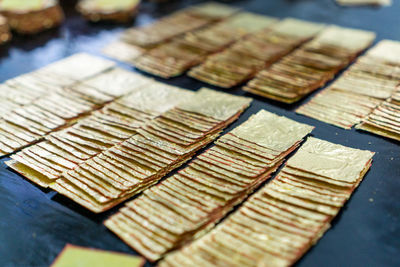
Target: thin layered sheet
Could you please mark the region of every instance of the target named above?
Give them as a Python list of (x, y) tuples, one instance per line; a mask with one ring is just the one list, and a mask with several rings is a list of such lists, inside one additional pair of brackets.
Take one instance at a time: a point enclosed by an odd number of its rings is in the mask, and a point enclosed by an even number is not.
[(240, 13), (219, 23), (208, 26), (199, 30), (190, 32), (175, 38), (168, 42), (160, 45), (146, 52), (135, 60), (134, 65), (141, 70), (166, 78), (170, 78), (182, 74), (188, 69), (204, 61), (207, 56), (211, 54), (219, 51), (246, 35), (259, 30), (268, 28), (278, 20), (265, 16), (258, 15), (251, 13)]
[[(92, 211), (98, 213), (106, 210), (140, 192), (157, 182), (165, 175), (185, 162), (199, 149), (211, 142), (218, 136), (219, 132), (238, 117), (241, 113), (251, 102), (251, 98), (239, 97), (206, 89), (202, 89), (186, 100), (135, 130), (136, 134), (123, 142), (113, 146), (80, 164), (72, 170), (61, 173), (61, 177), (49, 185), (53, 189)], [(56, 170), (55, 174), (60, 175)]]
[[(125, 79), (120, 82), (119, 90), (124, 90), (124, 85), (131, 89), (137, 88), (134, 92), (107, 105), (71, 126), (47, 136), (44, 141), (24, 149), (11, 157), (13, 160), (5, 163), (10, 167), (32, 181), (46, 188), (68, 170), (72, 170), (86, 161), (104, 151), (130, 138), (135, 134), (137, 129), (181, 102), (187, 100), (193, 96), (193, 92), (152, 81), (143, 77), (138, 76), (132, 83)], [(114, 82), (107, 87), (111, 89), (119, 83), (115, 76)], [(107, 85), (106, 79), (102, 78), (101, 82)]]
[(222, 52), (211, 56), (201, 65), (192, 69), (188, 75), (194, 78), (220, 87), (229, 88), (239, 84), (253, 77), (255, 73), (276, 61), (286, 55), (305, 42), (309, 40), (319, 32), (325, 26), (322, 24), (313, 23), (289, 18), (270, 27), (262, 29), (241, 39)]
[(215, 3), (205, 3), (178, 11), (151, 24), (141, 27), (137, 27), (126, 30), (121, 37), (124, 42), (142, 47), (150, 47), (159, 44), (183, 33), (197, 29), (232, 15), (238, 11), (238, 9), (226, 5)]
[(355, 128), (367, 131), (396, 140), (400, 141), (400, 86), (398, 86), (392, 97), (385, 101), (380, 105), (373, 110), (360, 124)]
[(251, 116), (247, 121), (219, 139), (214, 146), (200, 155), (187, 166), (176, 174), (148, 190), (140, 197), (128, 203), (121, 210), (106, 221), (105, 225), (129, 245), (150, 260), (157, 260), (169, 251), (199, 237), (210, 229), (237, 204), (269, 177), (271, 173), (277, 169), (288, 154), (298, 147), (303, 138), (312, 131), (313, 127), (290, 120), (263, 110)]
[(317, 241), (330, 226), (330, 221), (336, 216), (340, 209), (349, 198), (370, 167), (374, 153), (345, 147), (310, 137), (273, 180), (252, 196), (235, 212), (204, 237), (169, 255), (158, 265), (162, 267), (169, 266), (291, 266)]
[(91, 85), (92, 80), (109, 75), (115, 78), (115, 72), (127, 76), (128, 72), (120, 70), (113, 70), (106, 72), (114, 66), (113, 62), (85, 54), (79, 54), (49, 65), (37, 71), (11, 79), (0, 85), (1, 109), (4, 112), (0, 118), (0, 157), (9, 154), (39, 140), (49, 133), (67, 125), (84, 115), (100, 107), (127, 92), (128, 88), (124, 91), (119, 88), (105, 88), (106, 84), (100, 83), (96, 86)]
[(346, 28), (335, 26), (330, 26), (324, 30), (313, 40), (304, 44), (301, 47), (274, 64), (259, 72), (254, 79), (249, 82), (243, 89), (243, 90), (282, 102), (291, 103), (298, 101), (306, 95), (324, 85), (327, 81), (331, 80), (338, 71), (349, 65), (354, 58), (371, 44), (375, 37), (374, 33), (365, 31)]
[(369, 5), (384, 6), (388, 6), (392, 4), (392, 1), (390, 0), (336, 0), (337, 3), (344, 6), (358, 6)]
[(146, 49), (138, 46), (132, 45), (121, 40), (119, 40), (111, 43), (102, 49), (103, 54), (111, 58), (130, 64), (134, 64), (136, 58), (137, 58), (146, 52)]
[[(83, 53), (79, 53), (67, 58), (48, 65), (40, 69), (8, 80), (1, 84), (0, 85), (0, 95), (2, 103), (1, 108), (7, 106), (7, 104), (12, 105), (23, 106), (31, 103), (35, 100), (55, 91), (55, 92), (60, 91), (62, 87), (70, 86), (78, 82), (92, 77), (112, 68), (115, 64), (111, 61), (105, 60)], [(0, 118), (6, 113), (1, 113)]]
[[(349, 68), (342, 76), (326, 89), (319, 93), (310, 101), (296, 110), (296, 112), (343, 128), (348, 129), (359, 123), (364, 119), (379, 105), (386, 99), (390, 98), (400, 82), (400, 42), (385, 40), (379, 43), (366, 54), (358, 59), (356, 63)], [(385, 113), (385, 107), (379, 107), (376, 112), (382, 109)]]

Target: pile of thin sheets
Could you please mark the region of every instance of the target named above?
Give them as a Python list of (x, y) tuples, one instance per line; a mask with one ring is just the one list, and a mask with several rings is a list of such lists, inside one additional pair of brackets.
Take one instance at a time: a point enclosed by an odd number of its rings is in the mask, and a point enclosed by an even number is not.
[(49, 133), (73, 122), (80, 117), (115, 99), (116, 94), (112, 89), (99, 87), (83, 86), (85, 80), (98, 77), (115, 65), (113, 62), (85, 54), (77, 54), (68, 58), (49, 65), (34, 72), (11, 79), (0, 85), (1, 110), (0, 121), (0, 157), (11, 153), (39, 140)]
[(278, 176), (251, 197), (236, 211), (209, 233), (185, 247), (167, 256), (158, 266), (164, 267), (169, 266), (291, 266), (316, 242), (330, 226), (330, 221), (336, 216), (340, 209), (349, 198), (370, 167), (374, 153), (350, 148), (313, 138), (309, 139), (287, 163)]
[(362, 6), (367, 5), (384, 6), (388, 6), (392, 4), (392, 0), (335, 0), (336, 2), (337, 3), (343, 6)]
[[(182, 101), (187, 100), (193, 96), (193, 92), (156, 82), (126, 71), (116, 69), (120, 74), (100, 79), (111, 90), (114, 85), (121, 90), (125, 88), (136, 89), (132, 93), (120, 98), (87, 116), (71, 126), (59, 131), (49, 134), (43, 141), (24, 149), (11, 157), (14, 160), (6, 162), (7, 165), (33, 182), (43, 187), (47, 187), (57, 179), (61, 177), (62, 173), (73, 169), (101, 152), (110, 148), (132, 137), (140, 127), (170, 109)], [(114, 78), (110, 85), (105, 81), (110, 78)], [(100, 78), (89, 83), (93, 84)]]
[(126, 30), (121, 37), (124, 42), (142, 47), (150, 47), (159, 44), (183, 33), (197, 29), (234, 14), (239, 10), (225, 5), (214, 3), (207, 3), (202, 5), (191, 7), (178, 11), (151, 24), (140, 27), (136, 27)]
[(316, 35), (325, 26), (322, 24), (312, 23), (300, 20), (289, 18), (264, 29), (262, 29), (241, 39), (225, 50), (211, 56), (201, 65), (192, 69), (188, 74), (191, 77), (213, 85), (225, 88), (229, 88), (239, 84), (253, 77), (255, 73), (260, 70), (276, 61)]
[(396, 140), (400, 141), (400, 84), (397, 90), (392, 96), (392, 97), (385, 101), (372, 112), (368, 117), (364, 119), (362, 123), (356, 126), (356, 128), (374, 133), (383, 136)]
[[(224, 14), (220, 17), (208, 16), (207, 11), (200, 8), (193, 7), (178, 11), (151, 24), (142, 27), (129, 29), (124, 32), (121, 38), (124, 42), (142, 47), (150, 47), (161, 43), (167, 41), (172, 38), (183, 33), (203, 27), (217, 20), (235, 13), (237, 9), (224, 6), (224, 10), (228, 8), (232, 12)], [(207, 12), (204, 15), (203, 11)]]
[(219, 51), (226, 47), (243, 36), (252, 32), (267, 28), (278, 20), (264, 16), (258, 15), (251, 13), (239, 13), (219, 23), (191, 32), (187, 33), (182, 36), (177, 37), (146, 52), (135, 60), (134, 65), (139, 69), (164, 78), (169, 78), (180, 75), (193, 66), (197, 65), (205, 60), (206, 56)]
[(231, 6), (213, 2), (205, 3), (189, 7), (162, 18), (154, 23), (140, 27), (136, 27), (126, 30), (118, 41), (112, 43), (105, 48), (103, 52), (107, 55), (125, 62), (134, 63), (136, 58), (150, 49), (156, 46), (167, 42), (171, 39), (187, 32), (196, 30), (215, 23), (233, 15), (239, 11), (239, 9)]
[(193, 239), (197, 238), (211, 228), (237, 204), (241, 202), (279, 167), (286, 156), (298, 147), (303, 138), (312, 131), (313, 127), (290, 120), (262, 110), (250, 117), (250, 119), (219, 139), (214, 146), (201, 154), (186, 167), (157, 185), (145, 191), (143, 195), (129, 203), (116, 214), (106, 221), (105, 225), (129, 245), (152, 261), (157, 260), (167, 252), (180, 246)]
[(326, 89), (319, 93), (306, 104), (297, 109), (296, 112), (343, 128), (348, 129), (359, 123), (365, 118), (379, 105), (386, 99), (389, 99), (400, 83), (400, 42), (385, 40), (380, 42), (363, 56), (358, 59), (347, 71)]
[[(313, 91), (319, 88), (334, 77), (339, 71), (346, 67), (364, 50), (375, 40), (375, 34), (371, 32), (335, 26), (326, 27), (322, 24), (307, 22), (295, 19), (285, 19), (280, 22), (272, 18), (245, 12), (241, 13), (237, 10), (223, 5), (216, 5), (220, 8), (211, 8), (214, 4), (205, 4), (202, 12), (214, 10), (214, 20), (202, 26), (181, 30), (171, 24), (160, 21), (142, 28), (134, 28), (129, 31), (146, 33), (143, 29), (160, 26), (166, 34), (173, 32), (168, 38), (162, 36), (152, 44), (140, 43), (141, 38), (136, 36), (130, 41), (125, 37), (107, 47), (104, 52), (112, 57), (116, 58), (134, 65), (141, 70), (165, 78), (171, 78), (182, 74), (189, 69), (188, 75), (193, 78), (223, 88), (230, 88), (252, 79), (243, 89), (248, 92), (286, 103), (294, 103)], [(199, 5), (173, 14), (163, 20), (173, 19), (178, 14), (188, 14), (193, 15), (193, 9), (203, 7)], [(208, 17), (203, 14), (198, 17)]]
[(61, 173), (60, 178), (56, 179), (49, 187), (96, 213), (102, 212), (116, 205), (156, 183), (165, 175), (185, 162), (198, 150), (213, 141), (226, 126), (238, 118), (251, 102), (250, 98), (240, 97), (218, 92), (204, 88), (199, 91), (189, 98), (181, 102), (174, 107), (137, 129), (135, 135), (121, 143), (105, 150), (80, 164), (72, 170)]
[(354, 58), (371, 44), (375, 37), (375, 33), (371, 32), (334, 26), (330, 26), (321, 32), (316, 38), (300, 47), (271, 66), (259, 72), (254, 79), (249, 82), (243, 89), (244, 90), (265, 97), (286, 103), (293, 103), (301, 99), (306, 95), (322, 86), (334, 77), (336, 73), (347, 66)]

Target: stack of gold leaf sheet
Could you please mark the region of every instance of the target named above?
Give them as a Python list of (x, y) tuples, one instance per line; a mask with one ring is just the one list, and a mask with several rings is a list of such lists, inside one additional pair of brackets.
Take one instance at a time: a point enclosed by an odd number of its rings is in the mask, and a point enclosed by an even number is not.
[(157, 260), (167, 252), (193, 239), (197, 238), (208, 230), (235, 206), (272, 174), (281, 164), (283, 159), (298, 146), (302, 139), (312, 131), (313, 127), (290, 120), (262, 110), (241, 125), (219, 139), (214, 146), (203, 153), (177, 174), (146, 191), (142, 196), (130, 202), (116, 214), (106, 221), (105, 225), (129, 245), (151, 260)]
[(368, 47), (375, 37), (374, 33), (370, 32), (334, 26), (331, 26), (326, 29), (313, 40), (305, 44), (301, 47), (266, 69), (259, 72), (256, 77), (247, 84), (243, 89), (249, 92), (279, 101), (287, 103), (292, 103), (299, 100), (306, 95), (322, 86), (328, 81), (333, 78), (336, 73), (345, 67), (361, 52)]
[(147, 47), (159, 44), (183, 33), (197, 29), (211, 23), (232, 15), (238, 11), (238, 9), (225, 5), (214, 3), (208, 3), (192, 7), (176, 12), (153, 23), (139, 28), (132, 28), (123, 33), (122, 40), (125, 42), (143, 47)]
[(113, 62), (95, 57), (84, 53), (80, 53), (59, 61), (58, 61), (36, 71), (13, 78), (6, 81), (2, 84), (0, 84), (0, 108), (2, 112), (0, 118), (5, 114), (15, 108), (30, 104), (34, 101), (55, 91), (61, 91), (61, 87), (70, 86), (79, 81), (82, 81), (91, 77), (99, 74), (111, 68), (115, 65)]
[(133, 136), (138, 128), (173, 107), (180, 102), (189, 99), (195, 93), (156, 82), (151, 82), (147, 79), (133, 74), (133, 80), (123, 79), (118, 80), (118, 76), (114, 76), (114, 83), (109, 85), (110, 91), (113, 85), (121, 89), (125, 86), (136, 90), (132, 93), (109, 104), (73, 125), (60, 131), (48, 135), (44, 141), (24, 149), (20, 152), (10, 157), (14, 160), (5, 163), (10, 167), (41, 186), (47, 187), (57, 179), (61, 177), (62, 173), (73, 169), (84, 162), (104, 151), (124, 141)]
[[(158, 266), (164, 267), (169, 266), (291, 266), (316, 242), (330, 226), (330, 222), (349, 198), (354, 190), (370, 167), (374, 153), (350, 148), (313, 138), (309, 138), (296, 154), (290, 159), (275, 179), (265, 186), (248, 200), (236, 211), (208, 234), (187, 246), (167, 256)], [(154, 235), (160, 239), (158, 232)]]
[(157, 21), (152, 24), (137, 28), (136, 27), (125, 31), (121, 37), (122, 40), (127, 43), (144, 47), (150, 47), (156, 45), (165, 41), (175, 36), (194, 29), (199, 28), (206, 25), (211, 22), (207, 19), (201, 18), (196, 18), (192, 16), (186, 12), (180, 11), (161, 19)]
[(383, 6), (387, 6), (392, 4), (392, 1), (390, 0), (336, 0), (337, 3), (344, 6), (353, 6), (370, 5)]
[(272, 27), (259, 31), (240, 40), (222, 52), (211, 56), (201, 65), (192, 69), (188, 74), (194, 78), (220, 87), (229, 88), (251, 78), (257, 71), (274, 62), (314, 36), (324, 27), (324, 25), (293, 19), (286, 19), (281, 22), (276, 24)]
[(123, 33), (120, 40), (110, 44), (104, 49), (104, 53), (109, 56), (130, 63), (134, 64), (136, 58), (147, 51), (146, 48), (150, 48), (160, 44), (162, 44), (175, 37), (185, 33), (191, 31), (210, 25), (216, 22), (233, 15), (240, 10), (230, 6), (212, 2), (196, 5), (174, 13), (157, 21), (152, 24), (141, 27), (137, 27), (129, 29)]
[(385, 101), (375, 109), (373, 111), (368, 117), (364, 119), (362, 123), (356, 126), (356, 128), (367, 131), (390, 138), (400, 141), (400, 85), (397, 90), (392, 96), (392, 97)]
[[(4, 112), (0, 120), (0, 156), (4, 156), (28, 145), (33, 142), (37, 141), (47, 134), (64, 126), (72, 122), (79, 117), (109, 102), (115, 98), (114, 94), (93, 87), (82, 87), (78, 82), (100, 74), (115, 65), (112, 62), (85, 54), (79, 54), (66, 59), (52, 64), (32, 73), (6, 81), (2, 86), (1, 94), (4, 95)], [(71, 86), (63, 87), (72, 84)]]
[(175, 38), (169, 42), (160, 45), (144, 54), (136, 59), (134, 64), (138, 69), (166, 78), (177, 76), (181, 74), (191, 67), (200, 63), (210, 54), (221, 50), (236, 40), (249, 33), (268, 28), (278, 20), (269, 17), (248, 13), (240, 13), (221, 22)]
[(187, 100), (180, 103), (175, 107), (169, 110), (140, 128), (136, 130), (137, 134), (125, 141), (104, 151), (92, 158), (82, 163), (76, 168), (70, 171), (62, 173), (61, 178), (57, 179), (50, 187), (94, 212), (102, 212), (114, 206), (128, 198), (142, 191), (155, 183), (166, 174), (186, 161), (199, 149), (214, 140), (222, 129), (235, 120), (251, 102), (250, 98), (235, 96), (206, 89), (202, 89)]
[(349, 129), (356, 124), (360, 123), (362, 119), (367, 117), (376, 106), (391, 96), (400, 82), (400, 43), (388, 40), (384, 40), (367, 52), (365, 56), (360, 57), (355, 64), (330, 86), (314, 97), (311, 101), (297, 109), (296, 112), (343, 128)]

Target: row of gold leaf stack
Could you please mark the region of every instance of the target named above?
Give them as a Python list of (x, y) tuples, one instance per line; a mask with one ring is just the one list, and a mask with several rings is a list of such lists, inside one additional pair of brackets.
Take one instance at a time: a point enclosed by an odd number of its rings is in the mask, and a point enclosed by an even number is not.
[(344, 74), (326, 89), (319, 93), (307, 103), (296, 110), (296, 112), (343, 128), (348, 129), (359, 123), (371, 113), (374, 108), (385, 100), (391, 97), (396, 88), (400, 83), (400, 42), (385, 40), (380, 42), (363, 56), (358, 59)]
[(216, 85), (220, 87), (229, 88), (239, 84), (253, 77), (256, 72), (271, 64), (287, 54), (317, 34), (325, 26), (322, 24), (312, 23), (294, 19), (286, 19), (282, 21), (264, 29), (260, 29), (256, 32), (241, 39), (222, 52), (212, 55), (201, 65), (192, 69), (188, 74), (191, 77), (210, 84)]
[(206, 3), (204, 4), (196, 5), (176, 12), (157, 21), (151, 24), (140, 27), (137, 27), (126, 30), (121, 37), (121, 40), (127, 43), (145, 48), (154, 46), (167, 41), (174, 37), (189, 31), (195, 30), (230, 16), (239, 11), (238, 9), (229, 6), (216, 3)]
[[(225, 88), (230, 88), (252, 79), (243, 89), (248, 92), (286, 103), (296, 102), (311, 92), (321, 87), (341, 70), (346, 67), (364, 50), (374, 41), (375, 34), (371, 32), (335, 26), (330, 26), (293, 19), (285, 19), (281, 21), (265, 16), (242, 12), (220, 4), (203, 4), (175, 13), (147, 26), (131, 29), (124, 33), (121, 40), (107, 47), (105, 52), (111, 56), (133, 64), (139, 69), (164, 78), (169, 78), (180, 75), (192, 67), (188, 74), (191, 77), (210, 84)], [(214, 11), (214, 19), (203, 25), (196, 27), (186, 27), (180, 29), (167, 21), (173, 21), (182, 14), (192, 16), (197, 8), (204, 13)], [(149, 39), (146, 29), (162, 28), (162, 33), (155, 31), (154, 42), (142, 43), (137, 35), (141, 34)], [(197, 17), (208, 17), (203, 14)], [(215, 5), (220, 8), (211, 8)], [(131, 35), (132, 39), (126, 38)]]
[(380, 105), (373, 110), (371, 114), (363, 120), (361, 124), (357, 125), (357, 128), (363, 130), (371, 132), (380, 135), (393, 139), (400, 141), (400, 85), (398, 85), (397, 90), (393, 93), (392, 97), (385, 101)]
[(324, 30), (313, 40), (305, 44), (273, 65), (259, 72), (256, 77), (247, 84), (243, 89), (249, 92), (279, 101), (287, 103), (292, 103), (298, 101), (306, 95), (322, 86), (328, 81), (332, 79), (336, 73), (347, 66), (365, 49), (371, 44), (375, 37), (374, 33), (370, 32), (334, 26), (330, 26)]
[(278, 20), (250, 13), (239, 13), (219, 23), (191, 32), (187, 33), (182, 36), (177, 37), (166, 43), (158, 46), (148, 51), (136, 59), (134, 64), (139, 69), (165, 78), (169, 78), (180, 75), (190, 68), (204, 61), (207, 56), (223, 49), (243, 36), (252, 32), (267, 28)]
[(243, 201), (243, 199), (263, 182), (280, 166), (287, 155), (297, 148), (304, 137), (312, 131), (313, 127), (290, 120), (262, 110), (250, 117), (250, 119), (219, 139), (213, 147), (204, 152), (191, 162), (187, 167), (148, 190), (140, 197), (130, 202), (116, 214), (106, 221), (105, 225), (129, 245), (152, 261), (157, 260), (167, 252), (180, 246), (198, 237), (207, 231), (236, 205)]
[(286, 165), (274, 179), (246, 201), (242, 206), (210, 232), (198, 240), (167, 256), (158, 266), (164, 267), (181, 266), (291, 266), (319, 239), (330, 226), (330, 221), (336, 216), (340, 209), (349, 198), (370, 167), (372, 161), (373, 153), (369, 151), (365, 151), (349, 148), (310, 137), (293, 157), (289, 159)]
[[(251, 102), (250, 98), (235, 96), (206, 89), (202, 89), (190, 97), (184, 96), (182, 101), (175, 106), (135, 130), (136, 134), (130, 138), (116, 145), (105, 144), (106, 138), (94, 138), (90, 140), (85, 140), (85, 133), (78, 132), (81, 138), (71, 138), (71, 134), (66, 135), (62, 132), (51, 135), (52, 140), (56, 139), (64, 144), (52, 143), (65, 153), (59, 154), (43, 150), (39, 145), (32, 148), (28, 148), (17, 154), (12, 156), (13, 161), (7, 163), (24, 175), (38, 183), (42, 183), (94, 212), (101, 212), (110, 208), (159, 181), (163, 176), (189, 159), (195, 152), (215, 139), (222, 129), (238, 118)], [(93, 155), (88, 155), (89, 159), (84, 158), (79, 164), (74, 163), (64, 164), (79, 151), (89, 152), (88, 148), (95, 148)], [(24, 173), (25, 166), (30, 168), (28, 174)], [(148, 96), (147, 101), (153, 100), (154, 96)], [(69, 151), (65, 144), (72, 146)], [(34, 166), (37, 171), (32, 173)]]
[(233, 15), (240, 10), (230, 6), (208, 1), (207, 3), (192, 6), (164, 17), (154, 23), (140, 27), (131, 28), (125, 31), (121, 36), (120, 40), (113, 42), (104, 49), (104, 53), (111, 57), (131, 64), (135, 64), (136, 59), (140, 56), (153, 48), (166, 43), (173, 38), (181, 35), (187, 32), (194, 31), (201, 28), (209, 26)]
[(1, 107), (3, 112), (1, 116), (17, 107), (22, 107), (31, 103), (35, 100), (48, 95), (49, 91), (59, 91), (61, 87), (67, 87), (79, 82), (97, 75), (112, 68), (115, 64), (109, 61), (90, 56), (82, 53), (70, 57), (53, 63), (35, 71), (15, 77), (6, 81), (0, 85)]
[(113, 62), (85, 54), (77, 54), (71, 57), (52, 64), (36, 71), (11, 79), (0, 85), (2, 98), (1, 103), (3, 112), (0, 117), (0, 156), (4, 156), (39, 140), (49, 133), (74, 122), (78, 118), (103, 105), (115, 99), (115, 94), (108, 88), (101, 88), (101, 84), (97, 87), (84, 86), (84, 81), (93, 77), (95, 78), (115, 66)]
[[(57, 179), (61, 177), (62, 173), (73, 169), (101, 152), (130, 138), (135, 134), (137, 129), (171, 108), (180, 102), (193, 96), (193, 92), (159, 83), (145, 78), (127, 71), (115, 69), (112, 75), (103, 77), (100, 81), (110, 89), (115, 86), (120, 89), (130, 88), (133, 92), (106, 105), (101, 109), (92, 113), (71, 126), (50, 134), (43, 141), (24, 149), (11, 157), (14, 161), (6, 162), (9, 166), (40, 186), (47, 187)], [(107, 82), (111, 77), (113, 81), (111, 85)], [(100, 79), (91, 81), (92, 84)]]

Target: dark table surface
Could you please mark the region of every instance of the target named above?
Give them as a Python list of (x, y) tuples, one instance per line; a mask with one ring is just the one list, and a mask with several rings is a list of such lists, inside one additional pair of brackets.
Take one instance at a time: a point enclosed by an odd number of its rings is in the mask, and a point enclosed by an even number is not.
[[(261, 108), (306, 123), (316, 126), (312, 136), (348, 146), (377, 152), (372, 167), (359, 187), (334, 221), (331, 228), (318, 243), (298, 262), (297, 266), (400, 266), (400, 143), (364, 132), (343, 130), (321, 122), (295, 114), (294, 110), (300, 103), (293, 105), (284, 105), (256, 97), (251, 107), (228, 130), (238, 125)], [(44, 190), (32, 184), (6, 167), (3, 158), (0, 162), (0, 266), (48, 266), (67, 243), (134, 254), (137, 254), (102, 225), (103, 220), (116, 211), (119, 207), (100, 215), (95, 215), (64, 197), (50, 190)], [(119, 32), (132, 25), (94, 24), (84, 21), (74, 10), (75, 1), (61, 0), (67, 16), (66, 22), (59, 28), (31, 37), (15, 36), (12, 42), (0, 48), (0, 82), (33, 70), (77, 52), (83, 51), (98, 54), (103, 46), (116, 38)], [(230, 2), (247, 10), (282, 18), (290, 16), (302, 19), (370, 30), (377, 32), (377, 40), (386, 39), (400, 40), (400, 0), (394, 0), (392, 7), (378, 8), (371, 7), (353, 8), (338, 7), (332, 0), (244, 0)], [(201, 1), (172, 1), (168, 4), (143, 3), (134, 25), (147, 23), (181, 7)], [(182, 75), (166, 82), (193, 90), (205, 85)], [(239, 87), (228, 91), (235, 94), (246, 95)], [(132, 66), (120, 65), (133, 71)]]

